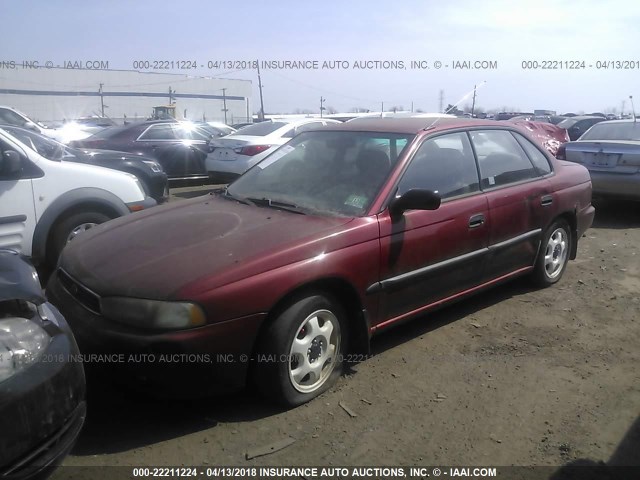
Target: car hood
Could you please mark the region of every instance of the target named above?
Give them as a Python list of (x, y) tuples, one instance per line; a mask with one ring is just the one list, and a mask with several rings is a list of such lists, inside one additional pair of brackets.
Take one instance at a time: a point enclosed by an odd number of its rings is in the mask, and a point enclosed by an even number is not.
[(101, 296), (114, 296), (119, 295), (155, 299), (180, 299), (180, 289), (200, 279), (207, 279), (207, 284), (213, 288), (284, 265), (307, 258), (312, 254), (314, 241), (329, 238), (351, 219), (347, 218), (304, 215), (268, 208), (245, 205), (212, 194), (125, 216), (94, 228), (77, 238), (62, 252), (61, 267), (78, 281)]

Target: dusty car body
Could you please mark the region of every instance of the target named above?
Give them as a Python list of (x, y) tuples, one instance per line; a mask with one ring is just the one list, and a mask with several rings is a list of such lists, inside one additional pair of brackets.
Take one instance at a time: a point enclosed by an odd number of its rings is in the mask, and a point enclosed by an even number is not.
[(566, 129), (558, 127), (550, 123), (533, 121), (514, 121), (515, 124), (527, 130), (530, 135), (544, 148), (553, 156), (555, 157), (560, 146), (564, 143), (570, 141), (568, 133)]
[(594, 195), (605, 197), (613, 197), (640, 200), (640, 124), (633, 120), (614, 120), (597, 123), (584, 133), (578, 140), (564, 144), (557, 153), (558, 158), (581, 164), (589, 170), (592, 179)]
[[(111, 222), (109, 229), (95, 228), (67, 248), (47, 292), (70, 320), (83, 352), (115, 351), (154, 354), (154, 362), (130, 364), (128, 375), (157, 389), (227, 389), (253, 382), (265, 395), (287, 405), (299, 405), (330, 387), (351, 353), (366, 354), (371, 336), (402, 322), (522, 274), (531, 274), (541, 286), (558, 282), (570, 258), (576, 257), (577, 241), (593, 220), (590, 178), (584, 167), (554, 159), (521, 129), (504, 122), (445, 119), (391, 119), (335, 125), (299, 134), (224, 190)], [(186, 359), (186, 365), (156, 362), (164, 353)]]
[(64, 318), (44, 297), (35, 271), (25, 258), (9, 250), (0, 250), (0, 478), (44, 478), (72, 448), (85, 420), (85, 376), (76, 343)]

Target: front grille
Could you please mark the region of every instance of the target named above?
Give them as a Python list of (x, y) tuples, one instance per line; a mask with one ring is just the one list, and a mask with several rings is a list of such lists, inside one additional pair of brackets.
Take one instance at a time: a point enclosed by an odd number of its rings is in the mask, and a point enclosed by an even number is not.
[(101, 312), (99, 295), (93, 292), (78, 282), (74, 279), (62, 269), (58, 269), (58, 277), (62, 285), (67, 291), (71, 295), (86, 308), (95, 313), (100, 314)]

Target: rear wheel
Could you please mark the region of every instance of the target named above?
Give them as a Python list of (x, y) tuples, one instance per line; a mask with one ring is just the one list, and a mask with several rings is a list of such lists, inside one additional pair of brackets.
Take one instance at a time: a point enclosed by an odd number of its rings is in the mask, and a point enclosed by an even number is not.
[(65, 246), (79, 235), (92, 228), (111, 219), (105, 214), (97, 212), (79, 212), (71, 215), (58, 222), (52, 232), (47, 262), (51, 267), (55, 267), (61, 252)]
[(292, 302), (284, 308), (262, 334), (255, 359), (253, 380), (260, 391), (266, 396), (279, 403), (289, 406), (297, 406), (314, 398), (331, 387), (342, 373), (344, 347), (347, 343), (348, 332), (345, 323), (346, 316), (341, 305), (330, 296), (322, 295), (311, 295)]
[(568, 261), (572, 243), (571, 230), (568, 223), (562, 219), (558, 219), (547, 230), (544, 235), (539, 255), (532, 276), (533, 280), (538, 286), (545, 287), (557, 283), (565, 272)]

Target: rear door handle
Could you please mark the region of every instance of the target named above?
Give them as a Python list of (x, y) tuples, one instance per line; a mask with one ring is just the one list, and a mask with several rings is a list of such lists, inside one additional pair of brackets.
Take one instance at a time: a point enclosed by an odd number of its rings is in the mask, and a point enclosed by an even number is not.
[(471, 216), (469, 219), (469, 228), (476, 228), (484, 224), (485, 220), (485, 218), (484, 214), (478, 214)]
[(552, 195), (545, 195), (541, 197), (541, 205), (543, 206), (547, 206), (552, 204), (553, 203), (553, 199)]

